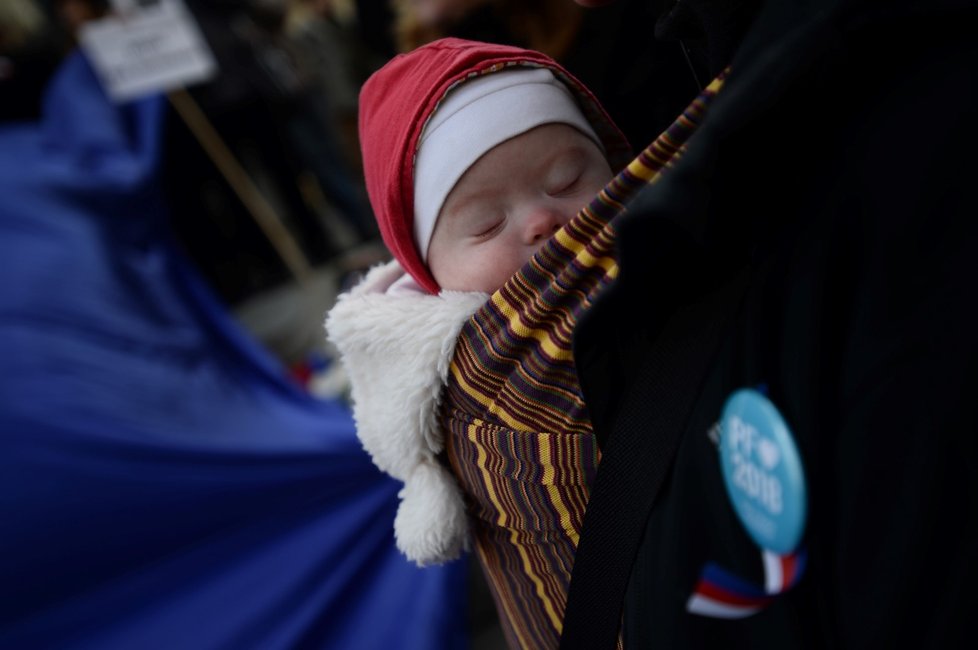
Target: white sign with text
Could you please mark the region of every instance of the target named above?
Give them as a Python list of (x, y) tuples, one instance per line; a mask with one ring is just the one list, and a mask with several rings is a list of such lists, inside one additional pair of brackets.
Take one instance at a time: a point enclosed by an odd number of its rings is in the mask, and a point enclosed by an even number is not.
[(141, 1), (136, 3), (137, 7), (85, 24), (78, 33), (81, 46), (90, 60), (108, 95), (116, 102), (123, 102), (154, 93), (165, 92), (210, 79), (217, 71), (216, 62), (193, 17), (180, 0)]

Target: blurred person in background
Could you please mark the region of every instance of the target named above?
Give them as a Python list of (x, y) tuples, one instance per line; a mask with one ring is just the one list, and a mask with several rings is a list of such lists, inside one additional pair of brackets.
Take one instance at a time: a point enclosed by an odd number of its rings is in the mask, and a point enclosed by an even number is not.
[[(282, 124), (282, 136), (290, 150), (296, 151), (326, 201), (333, 206), (332, 216), (321, 208), (316, 210), (324, 221), (338, 217), (352, 232), (352, 241), (346, 244), (341, 240), (333, 245), (338, 249), (370, 241), (377, 236), (359, 176), (351, 171), (347, 143), (343, 135), (342, 110), (349, 110), (349, 86), (358, 84), (352, 69), (343, 76), (344, 65), (354, 60), (356, 53), (340, 58), (328, 69), (323, 69), (322, 58), (335, 58), (345, 48), (353, 48), (351, 43), (334, 43), (333, 47), (322, 53), (307, 42), (300, 43), (288, 29), (289, 5), (285, 0), (252, 0), (247, 20), (242, 19), (232, 25), (237, 34), (251, 46), (261, 71), (278, 87), (269, 94), (277, 123)], [(331, 233), (334, 239), (341, 239), (336, 233)]]
[[(174, 224), (183, 243), (236, 315), (311, 388), (310, 376), (327, 371), (328, 353), (319, 334), (323, 312), (330, 306), (346, 276), (384, 257), (366, 197), (361, 174), (353, 169), (340, 121), (350, 99), (350, 86), (355, 83), (354, 71), (321, 70), (316, 60), (346, 46), (337, 44), (323, 52), (320, 43), (297, 36), (296, 25), (303, 21), (290, 13), (290, 4), (276, 0), (257, 0), (244, 3), (219, 0), (192, 0), (189, 5), (222, 71), (215, 79), (187, 90), (305, 253), (311, 272), (306, 280), (295, 278), (251, 217), (251, 207), (205, 155), (200, 141), (176, 113), (169, 114), (165, 172), (168, 198), (174, 207)], [(343, 30), (351, 29), (356, 16), (346, 16)]]
[[(275, 0), (255, 0), (244, 3), (215, 0), (195, 0), (188, 3), (216, 57), (221, 73), (213, 80), (188, 90), (228, 145), (289, 224), (313, 266), (321, 264), (337, 255), (352, 242), (329, 228), (331, 218), (352, 231), (353, 241), (369, 239), (365, 202), (356, 194), (356, 176), (349, 172), (346, 161), (338, 152), (337, 136), (320, 87), (314, 87), (314, 79), (284, 32), (286, 3)], [(174, 167), (171, 191), (181, 200), (197, 206), (201, 179), (214, 178), (214, 173), (201, 173)], [(195, 255), (211, 266), (207, 246), (220, 246), (220, 258), (225, 255), (219, 236), (192, 243)], [(236, 197), (219, 197), (211, 193), (210, 207), (237, 213)], [(181, 140), (177, 158), (199, 145)], [(244, 287), (229, 291), (250, 293), (261, 287)], [(316, 200), (323, 198), (331, 209), (328, 215)], [(227, 251), (233, 274), (235, 252)], [(193, 235), (192, 224), (186, 234)], [(320, 194), (308, 191), (310, 186)]]
[(294, 0), (290, 6), (286, 20), (285, 31), (306, 61), (306, 66), (316, 78), (317, 91), (328, 106), (329, 120), (338, 130), (347, 164), (358, 176), (358, 183), (362, 186), (362, 167), (357, 130), (357, 100), (360, 87), (367, 77), (384, 63), (384, 58), (367, 47), (359, 36), (359, 21), (352, 0)]
[(86, 22), (105, 16), (110, 10), (109, 0), (11, 0), (0, 3), (0, 97), (0, 120), (35, 120), (41, 117), (41, 102), (44, 89), (57, 68), (77, 46), (77, 31)]
[(87, 22), (106, 16), (109, 12), (111, 6), (109, 0), (54, 0), (53, 4), (56, 17), (66, 31), (70, 40), (73, 44), (77, 43), (77, 33), (80, 27)]
[(8, 0), (0, 4), (0, 98), (0, 121), (31, 120), (40, 117), (42, 92), (51, 76), (68, 50), (69, 44), (62, 31), (57, 24), (50, 20), (41, 4), (35, 0)]

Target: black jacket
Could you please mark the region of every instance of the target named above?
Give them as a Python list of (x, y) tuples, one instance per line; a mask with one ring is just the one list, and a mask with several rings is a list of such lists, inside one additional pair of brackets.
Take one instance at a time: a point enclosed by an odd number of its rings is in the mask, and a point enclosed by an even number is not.
[[(978, 432), (973, 405), (978, 394), (978, 224), (975, 194), (978, 175), (978, 4), (972, 0), (786, 2), (767, 2), (736, 54), (731, 75), (679, 165), (642, 194), (618, 223), (621, 277), (582, 319), (575, 338), (575, 359), (603, 455), (586, 515), (567, 607), (562, 648), (612, 648), (622, 620), (625, 648), (961, 647), (966, 641), (969, 595), (978, 580)], [(717, 449), (709, 434), (733, 390), (762, 385), (788, 424), (805, 466), (809, 508), (802, 544), (808, 567), (797, 585), (754, 616), (732, 621), (689, 614), (685, 607), (705, 563), (714, 562), (744, 578), (762, 584), (760, 551), (742, 527), (724, 487)]]

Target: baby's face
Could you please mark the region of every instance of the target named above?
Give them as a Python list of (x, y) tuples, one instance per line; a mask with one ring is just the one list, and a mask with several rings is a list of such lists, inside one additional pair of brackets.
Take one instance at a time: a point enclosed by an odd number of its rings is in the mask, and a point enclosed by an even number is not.
[(611, 170), (598, 145), (569, 125), (547, 124), (510, 139), (490, 150), (466, 171), (449, 194), (439, 214), (428, 249), (428, 267), (443, 290), (453, 290), (494, 292), (528, 261), (544, 242), (579, 212), (612, 178)]

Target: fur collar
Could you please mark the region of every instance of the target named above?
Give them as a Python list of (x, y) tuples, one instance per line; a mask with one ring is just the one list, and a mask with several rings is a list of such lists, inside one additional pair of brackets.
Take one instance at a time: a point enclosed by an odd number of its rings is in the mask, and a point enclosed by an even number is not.
[(441, 397), (459, 331), (468, 318), (486, 302), (489, 296), (483, 293), (442, 291), (438, 296), (420, 292), (385, 292), (405, 273), (396, 261), (373, 267), (359, 284), (339, 297), (326, 318), (327, 339), (338, 349), (343, 366), (349, 377), (358, 438), (380, 470), (405, 483), (394, 525), (397, 546), (409, 559), (422, 566), (456, 559), (468, 546), (468, 531), (462, 492), (448, 469), (436, 457), (445, 443), (438, 419)]

